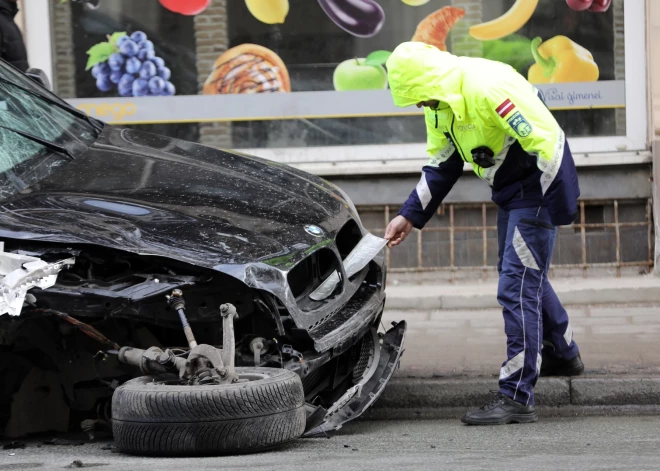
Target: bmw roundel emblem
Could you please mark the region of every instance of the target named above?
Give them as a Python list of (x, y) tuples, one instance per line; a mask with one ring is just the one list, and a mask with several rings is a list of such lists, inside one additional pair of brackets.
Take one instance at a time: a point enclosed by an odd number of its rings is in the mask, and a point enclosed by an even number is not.
[(305, 231), (310, 234), (317, 237), (322, 235), (324, 231), (319, 227), (315, 225), (308, 225), (306, 226), (305, 227)]

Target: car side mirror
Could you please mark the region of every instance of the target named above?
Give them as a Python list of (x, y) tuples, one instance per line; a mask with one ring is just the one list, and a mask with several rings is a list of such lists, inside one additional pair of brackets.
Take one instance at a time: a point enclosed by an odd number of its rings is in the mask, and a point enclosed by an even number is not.
[(43, 70), (36, 68), (29, 68), (25, 74), (33, 80), (48, 90), (52, 91), (51, 83), (47, 75)]

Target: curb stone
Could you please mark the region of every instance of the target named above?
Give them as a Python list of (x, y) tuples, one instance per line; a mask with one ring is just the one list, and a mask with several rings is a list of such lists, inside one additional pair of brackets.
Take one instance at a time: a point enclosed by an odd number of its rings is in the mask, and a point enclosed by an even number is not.
[[(643, 413), (660, 415), (660, 376), (653, 377), (612, 377), (592, 378), (588, 377), (568, 378), (540, 378), (535, 389), (536, 401), (540, 414), (552, 416), (566, 416)], [(498, 388), (498, 378), (476, 378), (454, 379), (394, 377), (390, 382), (379, 399), (365, 416), (370, 419), (403, 418), (441, 418), (460, 417), (468, 409), (482, 406), (491, 396), (489, 392)]]
[[(599, 416), (660, 416), (660, 405), (634, 406), (579, 406), (569, 405), (560, 407), (540, 406), (536, 408), (539, 419), (550, 418), (573, 418)], [(458, 421), (471, 408), (459, 407), (445, 408), (412, 408), (404, 409), (376, 408), (370, 409), (361, 416), (359, 420), (370, 420), (374, 421), (387, 420), (430, 420), (445, 419)]]
[(571, 381), (571, 403), (577, 405), (660, 405), (660, 377), (649, 377), (645, 378), (622, 378), (612, 379), (590, 378), (576, 378)]
[[(374, 404), (374, 408), (420, 408), (473, 407), (482, 405), (491, 398), (490, 390), (497, 390), (498, 384), (497, 379), (481, 378), (451, 379), (447, 380), (437, 379), (403, 378), (393, 378), (387, 386), (378, 401)], [(541, 378), (535, 389), (536, 404), (551, 406), (560, 406), (570, 404), (570, 385), (568, 380), (557, 378)]]

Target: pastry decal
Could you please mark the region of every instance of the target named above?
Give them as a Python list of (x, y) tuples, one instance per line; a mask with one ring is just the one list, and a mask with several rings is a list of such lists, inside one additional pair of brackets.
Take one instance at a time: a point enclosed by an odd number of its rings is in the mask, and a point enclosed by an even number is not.
[(217, 94), (240, 94), (286, 92), (291, 92), (290, 80), (287, 68), (279, 56), (271, 50), (259, 45), (246, 43), (232, 48), (221, 55), (215, 62), (211, 73), (204, 84), (203, 93), (208, 95)]

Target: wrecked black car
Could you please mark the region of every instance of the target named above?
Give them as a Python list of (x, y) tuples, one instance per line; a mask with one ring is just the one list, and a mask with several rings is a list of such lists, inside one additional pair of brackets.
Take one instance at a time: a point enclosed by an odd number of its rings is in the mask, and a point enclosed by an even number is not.
[(271, 161), (111, 125), (92, 119), (52, 94), (42, 74), (34, 70), (27, 76), (0, 62), (0, 378), (0, 430), (6, 439), (38, 432), (84, 429), (92, 434), (110, 425), (121, 450), (157, 454), (255, 450), (300, 437), (326, 434), (360, 415), (378, 398), (400, 360), (406, 327), (404, 321), (379, 331), (385, 299), (384, 241), (366, 232), (350, 199), (337, 187), (320, 178)]

